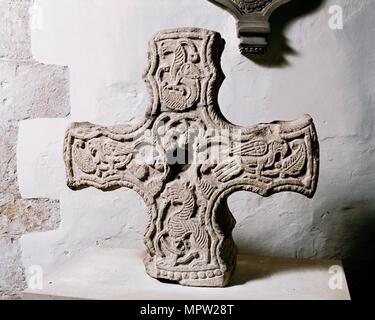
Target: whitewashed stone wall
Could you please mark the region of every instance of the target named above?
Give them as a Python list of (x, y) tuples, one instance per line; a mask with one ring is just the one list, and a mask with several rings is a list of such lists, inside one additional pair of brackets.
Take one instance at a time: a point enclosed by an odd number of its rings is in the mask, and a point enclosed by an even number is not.
[(19, 242), (20, 236), (27, 232), (48, 230), (57, 228), (60, 219), (59, 214), (59, 201), (52, 199), (22, 199), (18, 188), (16, 162), (16, 150), (18, 127), (19, 121), (32, 118), (47, 117), (61, 117), (69, 115), (68, 76), (67, 68), (58, 66), (46, 65), (38, 62), (32, 58), (31, 51), (29, 20), (29, 8), (31, 4), (31, 0), (0, 0), (0, 298), (17, 297), (17, 293), (25, 286), (24, 270), (21, 261), (21, 252)]
[[(372, 0), (325, 0), (313, 10), (300, 10), (307, 6), (292, 5), (291, 11), (284, 10), (274, 17), (273, 24), (283, 29), (274, 33), (274, 45), (267, 57), (252, 61), (238, 54), (234, 20), (230, 15), (204, 0), (34, 0), (41, 25), (32, 31), (32, 52), (35, 59), (43, 63), (68, 65), (70, 73), (71, 117), (63, 119), (35, 119), (21, 122), (18, 146), (18, 176), (21, 194), (25, 198), (60, 199), (61, 223), (56, 231), (28, 234), (22, 237), (21, 246), (24, 266), (41, 265), (47, 273), (56, 265), (89, 246), (142, 248), (143, 230), (146, 222), (145, 207), (138, 195), (131, 191), (123, 190), (107, 193), (92, 189), (76, 192), (67, 190), (62, 152), (64, 130), (70, 121), (88, 121), (109, 125), (141, 119), (149, 98), (140, 76), (146, 64), (147, 43), (154, 33), (161, 29), (184, 26), (196, 26), (219, 31), (227, 42), (222, 63), (227, 79), (222, 88), (219, 101), (224, 114), (232, 122), (243, 125), (282, 119), (293, 119), (310, 112), (315, 121), (321, 143), (321, 174), (317, 194), (313, 200), (294, 194), (280, 194), (265, 198), (243, 192), (230, 196), (229, 205), (238, 222), (234, 235), (241, 251), (253, 254), (316, 258), (348, 258), (350, 271), (361, 268), (374, 259), (375, 203), (375, 134), (374, 130), (375, 60), (373, 43), (375, 8)], [(344, 14), (344, 30), (331, 30), (328, 26), (328, 7), (336, 4), (342, 6)]]

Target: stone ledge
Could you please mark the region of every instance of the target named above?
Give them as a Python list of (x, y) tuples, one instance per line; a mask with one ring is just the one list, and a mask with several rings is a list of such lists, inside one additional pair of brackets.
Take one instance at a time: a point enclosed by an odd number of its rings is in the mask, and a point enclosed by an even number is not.
[(41, 300), (86, 299), (145, 300), (149, 299), (158, 300), (271, 300), (351, 300), (344, 274), (342, 290), (331, 290), (328, 285), (331, 275), (328, 271), (332, 265), (342, 266), (341, 261), (295, 259), (263, 257), (253, 257), (242, 255), (238, 256), (238, 266), (230, 286), (225, 288), (194, 288), (161, 282), (146, 275), (143, 264), (144, 252), (135, 250), (92, 248), (73, 258), (58, 268), (44, 279), (44, 290), (34, 290), (28, 289), (23, 292), (23, 300)]

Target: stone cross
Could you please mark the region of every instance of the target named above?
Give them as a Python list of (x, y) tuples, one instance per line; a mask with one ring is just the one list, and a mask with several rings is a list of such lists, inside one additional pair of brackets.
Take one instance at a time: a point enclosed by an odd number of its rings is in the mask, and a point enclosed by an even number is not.
[(173, 281), (188, 286), (222, 287), (227, 285), (235, 268), (237, 250), (231, 234), (236, 222), (227, 206), (226, 198), (235, 191), (246, 190), (264, 196), (283, 191), (294, 191), (312, 198), (317, 187), (319, 160), (318, 140), (312, 119), (307, 115), (296, 121), (261, 124), (247, 128), (234, 125), (225, 120), (219, 109), (217, 99), (220, 86), (224, 78), (220, 64), (224, 41), (218, 33), (202, 29), (185, 28), (165, 31), (157, 34), (150, 43), (149, 62), (144, 78), (152, 97), (151, 103), (142, 122), (135, 126), (126, 125), (110, 127), (104, 127), (88, 123), (74, 123), (66, 132), (64, 151), (68, 186), (74, 190), (92, 186), (107, 192), (122, 187), (132, 188), (143, 198), (147, 206), (149, 220), (145, 235), (147, 254), (144, 261), (147, 272), (151, 277)]

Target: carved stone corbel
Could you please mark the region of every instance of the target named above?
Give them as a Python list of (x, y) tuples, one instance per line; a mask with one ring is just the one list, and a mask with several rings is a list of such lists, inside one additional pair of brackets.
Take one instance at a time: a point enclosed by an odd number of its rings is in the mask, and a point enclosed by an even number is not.
[(240, 43), (239, 47), (242, 54), (264, 54), (268, 46), (267, 37), (271, 33), (271, 29), (269, 20), (272, 13), (282, 5), (292, 1), (290, 0), (207, 0), (223, 8), (233, 15), (237, 20), (237, 26), (238, 36), (240, 39)]

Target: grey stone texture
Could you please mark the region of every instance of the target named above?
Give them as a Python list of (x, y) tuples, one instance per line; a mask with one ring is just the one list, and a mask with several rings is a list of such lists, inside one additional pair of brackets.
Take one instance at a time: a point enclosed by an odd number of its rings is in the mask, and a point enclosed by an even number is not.
[(239, 49), (242, 54), (263, 54), (267, 50), (268, 42), (267, 38), (271, 32), (271, 26), (269, 20), (274, 11), (281, 6), (291, 1), (292, 0), (208, 0), (225, 9), (235, 17), (237, 24), (237, 33), (240, 40), (240, 44)]
[(30, 39), (29, 20), (29, 11), (31, 0), (0, 0), (0, 58), (15, 59), (30, 59), (31, 57)]
[(24, 271), (21, 262), (21, 255), (18, 240), (21, 235), (27, 232), (42, 231), (53, 229), (59, 225), (59, 204), (57, 200), (37, 199), (21, 199), (18, 189), (16, 163), (16, 151), (18, 128), (18, 121), (34, 118), (45, 117), (59, 117), (66, 116), (70, 113), (68, 71), (66, 67), (45, 65), (32, 60), (29, 24), (29, 10), (32, 0), (0, 0), (0, 143), (0, 298), (18, 298), (18, 293), (25, 285)]
[(187, 286), (210, 287), (223, 287), (228, 284), (236, 266), (237, 248), (232, 237), (235, 220), (227, 206), (228, 195), (241, 190), (253, 192), (265, 197), (283, 191), (292, 191), (311, 197), (315, 194), (319, 172), (319, 148), (317, 134), (311, 117), (307, 115), (296, 121), (276, 121), (271, 124), (261, 124), (250, 127), (239, 127), (231, 124), (222, 117), (217, 99), (217, 95), (224, 78), (219, 64), (225, 43), (219, 33), (197, 28), (180, 28), (159, 32), (150, 43), (148, 68), (143, 77), (152, 96), (151, 101), (144, 120), (137, 126), (126, 125), (108, 128), (87, 123), (74, 123), (67, 131), (64, 148), (68, 186), (76, 191), (88, 186), (108, 191), (123, 187), (134, 189), (145, 201), (149, 215), (145, 236), (147, 255), (145, 259), (146, 272), (154, 278), (171, 280)]

